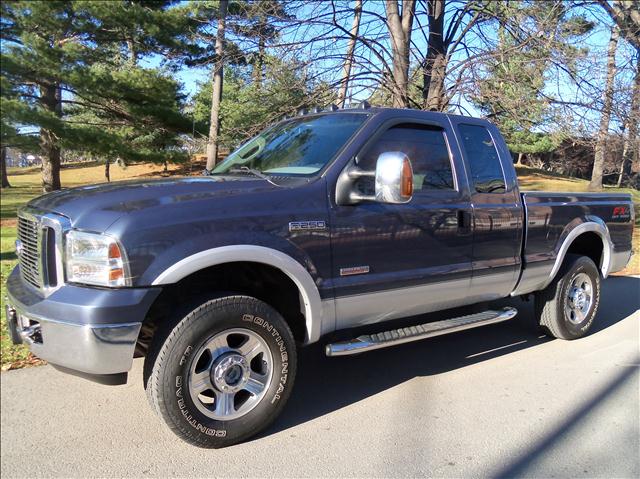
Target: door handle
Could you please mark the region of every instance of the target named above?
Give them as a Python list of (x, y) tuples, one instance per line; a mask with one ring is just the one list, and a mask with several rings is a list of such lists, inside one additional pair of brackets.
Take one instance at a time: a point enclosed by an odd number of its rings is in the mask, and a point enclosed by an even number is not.
[(461, 230), (470, 230), (471, 228), (471, 215), (468, 211), (462, 210), (458, 210), (457, 213), (457, 218), (458, 228)]

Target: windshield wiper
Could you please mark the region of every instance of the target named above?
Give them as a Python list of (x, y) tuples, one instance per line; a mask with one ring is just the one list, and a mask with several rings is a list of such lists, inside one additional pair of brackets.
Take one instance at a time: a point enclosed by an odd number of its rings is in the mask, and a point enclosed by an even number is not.
[(262, 179), (263, 179), (276, 186), (278, 186), (269, 176), (256, 169), (251, 168), (247, 166), (241, 166), (239, 167), (235, 167), (228, 170), (229, 173), (250, 173)]

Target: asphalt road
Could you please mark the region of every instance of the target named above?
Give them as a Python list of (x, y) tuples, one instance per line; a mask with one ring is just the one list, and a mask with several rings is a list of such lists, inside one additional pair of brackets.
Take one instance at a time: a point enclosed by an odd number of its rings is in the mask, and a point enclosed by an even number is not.
[(222, 450), (202, 450), (184, 444), (165, 429), (147, 405), (141, 383), (141, 362), (137, 361), (127, 386), (105, 387), (60, 373), (47, 366), (1, 374), (1, 477), (173, 476), (348, 477), (460, 476), (611, 477), (640, 477), (639, 333), (640, 278), (616, 277), (606, 280), (601, 308), (593, 335), (571, 343), (542, 337), (530, 326), (532, 315), (530, 304), (514, 302), (521, 312), (518, 320), (349, 358), (324, 358), (319, 347), (304, 350), (294, 393), (283, 415), (269, 431), (246, 443)]

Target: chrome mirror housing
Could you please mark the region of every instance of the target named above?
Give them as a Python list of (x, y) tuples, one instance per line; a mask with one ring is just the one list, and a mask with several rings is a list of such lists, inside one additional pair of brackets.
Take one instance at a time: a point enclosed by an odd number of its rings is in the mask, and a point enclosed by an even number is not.
[[(338, 180), (336, 188), (336, 203), (340, 205), (354, 205), (363, 202), (377, 202), (391, 204), (401, 204), (411, 202), (413, 191), (413, 173), (411, 163), (407, 155), (401, 152), (383, 152), (377, 159), (375, 171), (365, 170), (355, 165), (350, 166), (344, 170)], [(364, 178), (371, 178), (375, 186), (373, 194), (363, 194), (357, 186), (357, 182)]]
[(399, 204), (407, 203), (411, 200), (413, 192), (413, 173), (411, 163), (407, 155), (401, 152), (385, 152), (379, 155), (376, 166), (375, 179), (375, 200), (382, 203)]

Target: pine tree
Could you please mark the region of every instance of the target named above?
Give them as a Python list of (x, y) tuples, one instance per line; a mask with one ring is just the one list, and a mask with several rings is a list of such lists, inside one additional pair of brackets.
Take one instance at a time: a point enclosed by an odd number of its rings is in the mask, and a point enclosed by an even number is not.
[(497, 44), (494, 52), (483, 61), (482, 66), (484, 71), (481, 79), (477, 81), (477, 93), (472, 96), (474, 101), (487, 116), (499, 126), (511, 151), (518, 154), (518, 164), (524, 155), (549, 153), (556, 149), (564, 137), (564, 132), (556, 128), (548, 130), (549, 123), (557, 124), (551, 100), (545, 93), (546, 75), (552, 61), (566, 63), (567, 70), (573, 67), (571, 63), (584, 52), (571, 44), (594, 26), (579, 15), (575, 15), (559, 1), (528, 4), (524, 2), (500, 3), (491, 4), (491, 13), (497, 23)]
[(256, 45), (247, 55), (247, 63), (252, 64), (253, 81), (258, 89), (261, 88), (268, 45), (278, 38), (277, 22), (284, 20), (290, 20), (291, 16), (287, 12), (285, 4), (280, 0), (265, 1), (261, 0), (246, 0), (243, 2), (239, 2), (237, 14), (230, 24), (231, 31), (240, 37), (247, 39), (251, 46)]
[[(224, 95), (222, 99), (220, 110), (221, 131), (220, 144), (228, 148), (234, 148), (243, 141), (255, 135), (271, 124), (288, 115), (295, 115), (298, 110), (315, 106), (330, 104), (334, 99), (333, 93), (328, 84), (315, 84), (309, 81), (300, 73), (302, 69), (298, 63), (283, 60), (267, 54), (263, 61), (263, 79), (260, 86), (255, 83), (253, 68), (249, 66), (230, 66), (226, 68), (224, 78)], [(195, 96), (195, 119), (202, 133), (207, 131), (211, 102), (211, 83), (203, 83)]]
[(23, 127), (22, 131), (17, 124), (11, 122), (11, 107), (16, 99), (18, 92), (4, 77), (0, 77), (1, 84), (0, 89), (2, 98), (0, 102), (0, 147), (1, 151), (0, 164), (0, 170), (1, 188), (7, 188), (11, 186), (8, 180), (6, 158), (8, 149), (13, 148), (18, 150), (35, 151), (38, 146), (37, 137), (27, 131)]
[[(42, 161), (43, 189), (48, 192), (60, 188), (60, 152), (64, 148), (137, 161), (163, 161), (179, 159), (179, 153), (155, 142), (141, 140), (158, 129), (164, 134), (175, 135), (178, 131), (190, 131), (190, 122), (179, 113), (180, 97), (176, 83), (158, 68), (143, 68), (136, 64), (139, 57), (162, 52), (169, 58), (182, 52), (197, 54), (197, 49), (183, 34), (190, 31), (193, 18), (169, 1), (114, 2), (57, 0), (46, 2), (15, 1), (2, 3), (1, 28), (3, 47), (1, 61), (2, 78), (18, 92), (14, 98), (3, 98), (9, 121), (16, 124), (33, 126), (39, 128), (39, 150)], [(97, 121), (82, 120), (83, 115)], [(121, 134), (127, 128), (129, 135)]]

